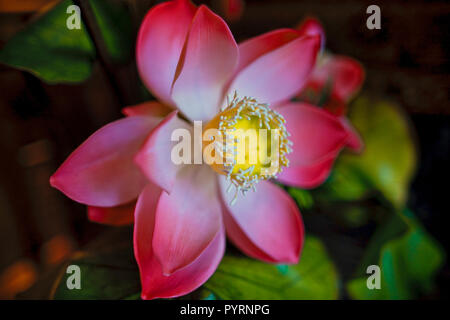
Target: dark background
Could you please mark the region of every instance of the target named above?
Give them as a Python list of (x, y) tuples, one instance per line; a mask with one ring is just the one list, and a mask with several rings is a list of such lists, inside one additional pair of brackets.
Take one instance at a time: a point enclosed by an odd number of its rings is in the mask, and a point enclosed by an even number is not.
[[(11, 298), (46, 278), (50, 279), (55, 268), (74, 251), (108, 228), (88, 222), (85, 213), (85, 207), (70, 200), (49, 186), (48, 178), (67, 155), (99, 127), (120, 116), (120, 107), (142, 101), (142, 96), (136, 94), (137, 80), (134, 61), (125, 65), (115, 66), (97, 62), (92, 76), (84, 83), (77, 85), (48, 85), (30, 74), (0, 64), (0, 298)], [(237, 41), (277, 28), (295, 26), (307, 15), (313, 15), (323, 22), (327, 36), (327, 48), (333, 52), (353, 57), (361, 61), (366, 70), (366, 81), (362, 89), (365, 94), (393, 101), (409, 114), (415, 129), (419, 155), (419, 167), (412, 184), (408, 205), (419, 217), (429, 232), (448, 250), (448, 226), (446, 217), (450, 212), (448, 204), (450, 152), (450, 110), (449, 43), (450, 3), (443, 1), (424, 1), (290, 0), (247, 0), (243, 16), (237, 22), (229, 22)], [(58, 1), (51, 0), (19, 1), (0, 0), (0, 48), (16, 33)], [(361, 249), (352, 238), (338, 232), (339, 228), (327, 219), (305, 219), (307, 229), (322, 235), (344, 278), (349, 277), (354, 267), (353, 260), (339, 253), (354, 245), (353, 256), (357, 257)], [(132, 14), (136, 32), (144, 14), (156, 1), (123, 0)], [(448, 263), (439, 274), (437, 291), (427, 298), (450, 297), (450, 271)], [(366, 25), (366, 7), (376, 3), (381, 9), (381, 30), (367, 30)], [(219, 1), (193, 1), (197, 4), (206, 3), (220, 13)], [(40, 292), (28, 297), (42, 297)]]

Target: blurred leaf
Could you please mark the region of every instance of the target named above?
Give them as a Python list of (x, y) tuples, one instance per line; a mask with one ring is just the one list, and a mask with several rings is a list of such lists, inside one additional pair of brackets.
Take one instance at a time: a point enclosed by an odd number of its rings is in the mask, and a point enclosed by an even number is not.
[(332, 206), (325, 208), (327, 214), (330, 219), (334, 219), (338, 221), (340, 226), (343, 226), (349, 228), (357, 228), (366, 225), (377, 210), (377, 207), (373, 206), (369, 206), (357, 203), (351, 202), (340, 202), (342, 203), (332, 205)]
[(301, 209), (309, 209), (313, 207), (314, 203), (314, 201), (311, 194), (308, 190), (299, 189), (294, 187), (288, 187), (287, 190), (290, 195), (295, 199), (298, 205)]
[(332, 174), (330, 178), (321, 190), (326, 192), (326, 197), (337, 200), (356, 200), (366, 195), (368, 191), (375, 189), (381, 192), (385, 198), (398, 208), (402, 207), (405, 202), (410, 181), (416, 165), (416, 151), (411, 135), (408, 121), (404, 114), (395, 106), (386, 102), (373, 102), (365, 97), (360, 97), (354, 104), (350, 110), (349, 119), (364, 139), (365, 147), (363, 152), (358, 155), (347, 153), (341, 155), (338, 159)]
[(274, 265), (243, 257), (225, 256), (218, 269), (204, 287), (212, 292), (217, 299), (334, 299), (338, 299), (338, 276), (334, 266), (329, 258), (323, 245), (318, 239), (308, 236), (305, 241), (300, 263), (296, 265)]
[(329, 178), (319, 189), (312, 191), (318, 202), (343, 201), (355, 201), (364, 198), (369, 193), (370, 189), (369, 185), (363, 178), (363, 173), (359, 172), (357, 168), (354, 164), (345, 161), (345, 153), (338, 158)]
[(104, 42), (109, 54), (114, 61), (121, 62), (126, 61), (132, 57), (133, 57), (135, 38), (134, 40), (131, 18), (125, 7), (117, 4), (110, 0), (90, 0), (92, 8), (96, 17), (96, 21), (102, 34)]
[(80, 267), (81, 271), (81, 289), (67, 289), (67, 278), (71, 275), (65, 273), (66, 268), (62, 271), (63, 273), (55, 292), (52, 298), (65, 300), (74, 299), (140, 299), (140, 288), (139, 271), (134, 259), (132, 247), (128, 244), (117, 247), (112, 245), (110, 250), (92, 253), (88, 253), (70, 262), (70, 265), (76, 265)]
[[(444, 253), (442, 249), (434, 240), (419, 224), (414, 218), (400, 213), (393, 216), (390, 221), (375, 234), (359, 272), (361, 276), (347, 283), (347, 289), (351, 297), (355, 299), (411, 299), (416, 298), (423, 294), (429, 293), (433, 286), (435, 275), (443, 263)], [(372, 264), (380, 265), (381, 272), (381, 289), (368, 290), (366, 282), (369, 275), (364, 274), (367, 267)], [(377, 256), (378, 262), (374, 261)]]
[[(46, 13), (37, 20), (29, 25), (25, 29), (14, 36), (3, 48), (0, 52), (0, 62), (4, 63), (13, 67), (28, 71), (39, 77), (43, 80), (50, 83), (57, 83), (61, 82), (74, 83), (84, 81), (90, 76), (93, 64), (96, 57), (95, 49), (83, 23), (81, 29), (69, 30), (66, 26), (66, 21), (69, 16), (66, 12), (67, 6), (72, 5), (72, 1), (65, 0)], [(111, 58), (115, 61), (123, 61), (131, 56), (133, 39), (130, 18), (123, 8), (104, 0), (91, 0), (90, 2)]]

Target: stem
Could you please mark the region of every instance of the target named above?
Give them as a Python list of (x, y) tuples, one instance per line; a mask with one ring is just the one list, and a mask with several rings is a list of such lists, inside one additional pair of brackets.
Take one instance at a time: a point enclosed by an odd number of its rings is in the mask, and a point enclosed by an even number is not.
[(104, 72), (116, 96), (117, 100), (121, 107), (125, 105), (122, 93), (114, 75), (113, 70), (113, 65), (110, 58), (99, 27), (96, 21), (95, 15), (90, 4), (88, 0), (73, 0), (74, 4), (80, 7), (82, 21), (83, 21), (86, 28), (88, 34), (91, 39), (96, 51), (96, 54)]

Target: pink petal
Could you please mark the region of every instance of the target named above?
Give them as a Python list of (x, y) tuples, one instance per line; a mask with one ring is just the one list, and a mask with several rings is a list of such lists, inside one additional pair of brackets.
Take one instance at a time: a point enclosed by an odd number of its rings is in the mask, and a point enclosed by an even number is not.
[(282, 106), (277, 110), (286, 120), (286, 126), (287, 130), (291, 135), (290, 139), (293, 143), (293, 151), (287, 156), (290, 161), (290, 166), (311, 166), (314, 164), (320, 163), (335, 156), (338, 151), (346, 144), (348, 138), (348, 134), (338, 118), (319, 108), (305, 103), (300, 103), (292, 102)]
[(221, 192), (223, 198), (224, 214), (227, 233), (232, 242), (249, 256), (269, 262), (288, 263), (297, 263), (303, 243), (304, 229), (299, 210), (290, 196), (282, 189), (267, 181), (260, 181), (256, 187), (256, 192), (250, 191), (243, 197), (240, 193), (234, 205), (229, 205), (234, 195), (234, 191), (227, 193), (228, 182), (223, 176), (219, 177)]
[(110, 207), (123, 204), (136, 199), (138, 195), (147, 182), (144, 176), (133, 162), (133, 158), (149, 133), (158, 123), (160, 119), (149, 117), (140, 117), (136, 116), (122, 119), (111, 123), (98, 130), (71, 154), (50, 179), (50, 184), (74, 200), (91, 206)]
[(330, 56), (324, 58), (324, 61), (319, 64), (313, 72), (309, 80), (308, 85), (323, 88), (331, 78), (333, 84), (332, 89), (332, 93), (338, 97), (343, 101), (348, 101), (358, 92), (364, 80), (364, 70), (360, 63), (351, 58), (343, 56)]
[(309, 166), (296, 166), (285, 168), (283, 170), (278, 176), (277, 180), (278, 180), (284, 184), (301, 188), (314, 188), (318, 186), (324, 182), (328, 177), (330, 173), (335, 159), (331, 158), (320, 163)]
[(126, 107), (122, 109), (122, 113), (126, 116), (140, 116), (138, 115), (147, 116), (160, 117), (162, 118), (168, 115), (173, 109), (163, 104), (156, 101), (149, 101), (137, 105), (131, 106)]
[(344, 117), (340, 117), (341, 124), (343, 125), (346, 130), (348, 134), (348, 138), (346, 146), (356, 152), (361, 152), (364, 147), (364, 143), (361, 137), (354, 127), (353, 127), (348, 118)]
[[(151, 183), (149, 183), (140, 194), (136, 204), (134, 218), (135, 222), (134, 227), (134, 253), (141, 272), (141, 280), (143, 280), (143, 273), (149, 268), (149, 264), (153, 257), (153, 236), (155, 221), (157, 206), (159, 200), (164, 190), (162, 190)], [(153, 275), (150, 273), (145, 273), (145, 278)]]
[(169, 105), (173, 105), (173, 101), (171, 100), (170, 93), (174, 78), (181, 54), (196, 8), (189, 0), (178, 0), (162, 3), (152, 8), (145, 17), (139, 31), (136, 50), (137, 65), (140, 76), (144, 83), (150, 91), (162, 101)]
[(323, 50), (325, 46), (326, 36), (325, 37), (325, 32), (322, 25), (321, 24), (316, 18), (312, 17), (307, 17), (301, 22), (297, 28), (296, 28), (301, 35), (320, 35), (321, 39), (321, 50)]
[(255, 98), (261, 103), (276, 104), (291, 98), (303, 87), (315, 63), (320, 44), (320, 36), (316, 35), (312, 36), (307, 35), (296, 39), (261, 56), (255, 60), (237, 74), (230, 87), (228, 92), (232, 94), (236, 91), (239, 96), (250, 96)]
[(237, 223), (236, 221), (226, 208), (223, 211), (223, 219), (226, 229), (227, 234), (229, 238), (235, 245), (237, 247), (247, 255), (254, 258), (267, 262), (272, 263), (276, 263), (276, 260), (261, 249), (255, 244), (251, 240)]
[(180, 72), (173, 86), (172, 98), (176, 103), (178, 107), (186, 116), (192, 120), (208, 120), (215, 116), (219, 109), (219, 105), (222, 101), (224, 93), (224, 86), (229, 80), (233, 73), (238, 61), (238, 50), (237, 45), (226, 23), (218, 16), (213, 13), (206, 6), (201, 6), (194, 17), (185, 48), (185, 53), (183, 57), (183, 63), (180, 68)]
[(153, 240), (153, 249), (161, 264), (164, 275), (171, 274), (193, 262), (209, 245), (216, 236), (222, 226), (221, 213), (221, 206), (218, 195), (216, 175), (212, 169), (206, 166), (191, 165), (184, 168), (178, 175), (176, 183), (170, 194), (163, 193), (158, 203)]
[(192, 263), (168, 276), (163, 275), (162, 269), (158, 259), (154, 255), (152, 243), (156, 217), (156, 205), (160, 194), (154, 191), (152, 186), (145, 188), (140, 196), (136, 208), (134, 234), (134, 246), (135, 256), (139, 266), (142, 286), (142, 299), (169, 298), (175, 297), (187, 294), (201, 286), (215, 271), (224, 253), (225, 247), (225, 239), (223, 227), (216, 235), (210, 243)]
[(108, 225), (119, 226), (132, 224), (134, 220), (134, 210), (136, 202), (134, 201), (123, 205), (112, 207), (98, 207), (88, 206), (88, 217), (90, 221), (102, 224)]
[(258, 58), (269, 52), (274, 50), (286, 44), (299, 37), (299, 33), (295, 30), (291, 29), (279, 29), (258, 36), (244, 41), (239, 44), (239, 63), (236, 72), (240, 71), (256, 60)]
[(173, 147), (177, 142), (171, 142), (171, 135), (175, 129), (182, 129), (191, 130), (190, 125), (188, 124), (177, 116), (177, 111), (174, 111), (165, 118), (150, 134), (135, 158), (136, 163), (146, 175), (148, 179), (168, 192), (170, 192), (173, 186), (177, 173), (184, 165), (176, 165), (171, 158), (171, 152)]

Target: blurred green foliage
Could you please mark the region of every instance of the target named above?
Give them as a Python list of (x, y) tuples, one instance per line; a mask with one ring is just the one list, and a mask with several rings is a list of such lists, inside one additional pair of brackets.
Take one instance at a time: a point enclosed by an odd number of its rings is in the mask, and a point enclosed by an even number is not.
[(296, 202), (300, 209), (310, 209), (313, 207), (314, 203), (313, 197), (309, 191), (293, 187), (288, 187), (287, 190), (290, 195), (296, 200)]
[(70, 275), (65, 273), (66, 267), (61, 270), (61, 275), (57, 282), (56, 288), (52, 298), (65, 300), (76, 299), (138, 299), (140, 296), (140, 288), (139, 271), (136, 264), (132, 248), (130, 243), (121, 243), (115, 243), (105, 244), (105, 248), (97, 248), (91, 251), (82, 253), (76, 258), (69, 263), (79, 266), (81, 271), (81, 290), (70, 290), (67, 286), (67, 280)]
[[(96, 51), (84, 24), (81, 25), (81, 29), (75, 29), (69, 30), (66, 25), (66, 20), (71, 15), (66, 13), (67, 7), (73, 4), (71, 0), (64, 0), (10, 39), (0, 52), (0, 62), (32, 73), (48, 83), (75, 83), (84, 81), (90, 76), (96, 57)], [(134, 43), (131, 20), (129, 13), (116, 3), (103, 0), (89, 0), (108, 52), (112, 61), (117, 62), (124, 62), (132, 56)]]
[(360, 97), (353, 103), (348, 116), (351, 122), (360, 134), (365, 144), (362, 154), (353, 154), (349, 152), (345, 152), (338, 158), (329, 180), (319, 189), (324, 191), (324, 201), (337, 200), (358, 200), (365, 196), (372, 191), (378, 191), (397, 208), (402, 208), (406, 200), (410, 182), (415, 171), (417, 154), (411, 134), (411, 130), (408, 119), (397, 106), (383, 101), (373, 101), (367, 97)]
[[(434, 277), (443, 263), (444, 253), (440, 246), (420, 225), (412, 215), (408, 216), (401, 212), (393, 215), (387, 223), (379, 228), (370, 243), (362, 263), (359, 272), (360, 277), (355, 278), (347, 284), (347, 289), (351, 297), (355, 299), (413, 299), (430, 292), (434, 284)], [(368, 275), (363, 271), (371, 264), (379, 265), (381, 272), (381, 289), (369, 290), (366, 284)]]

